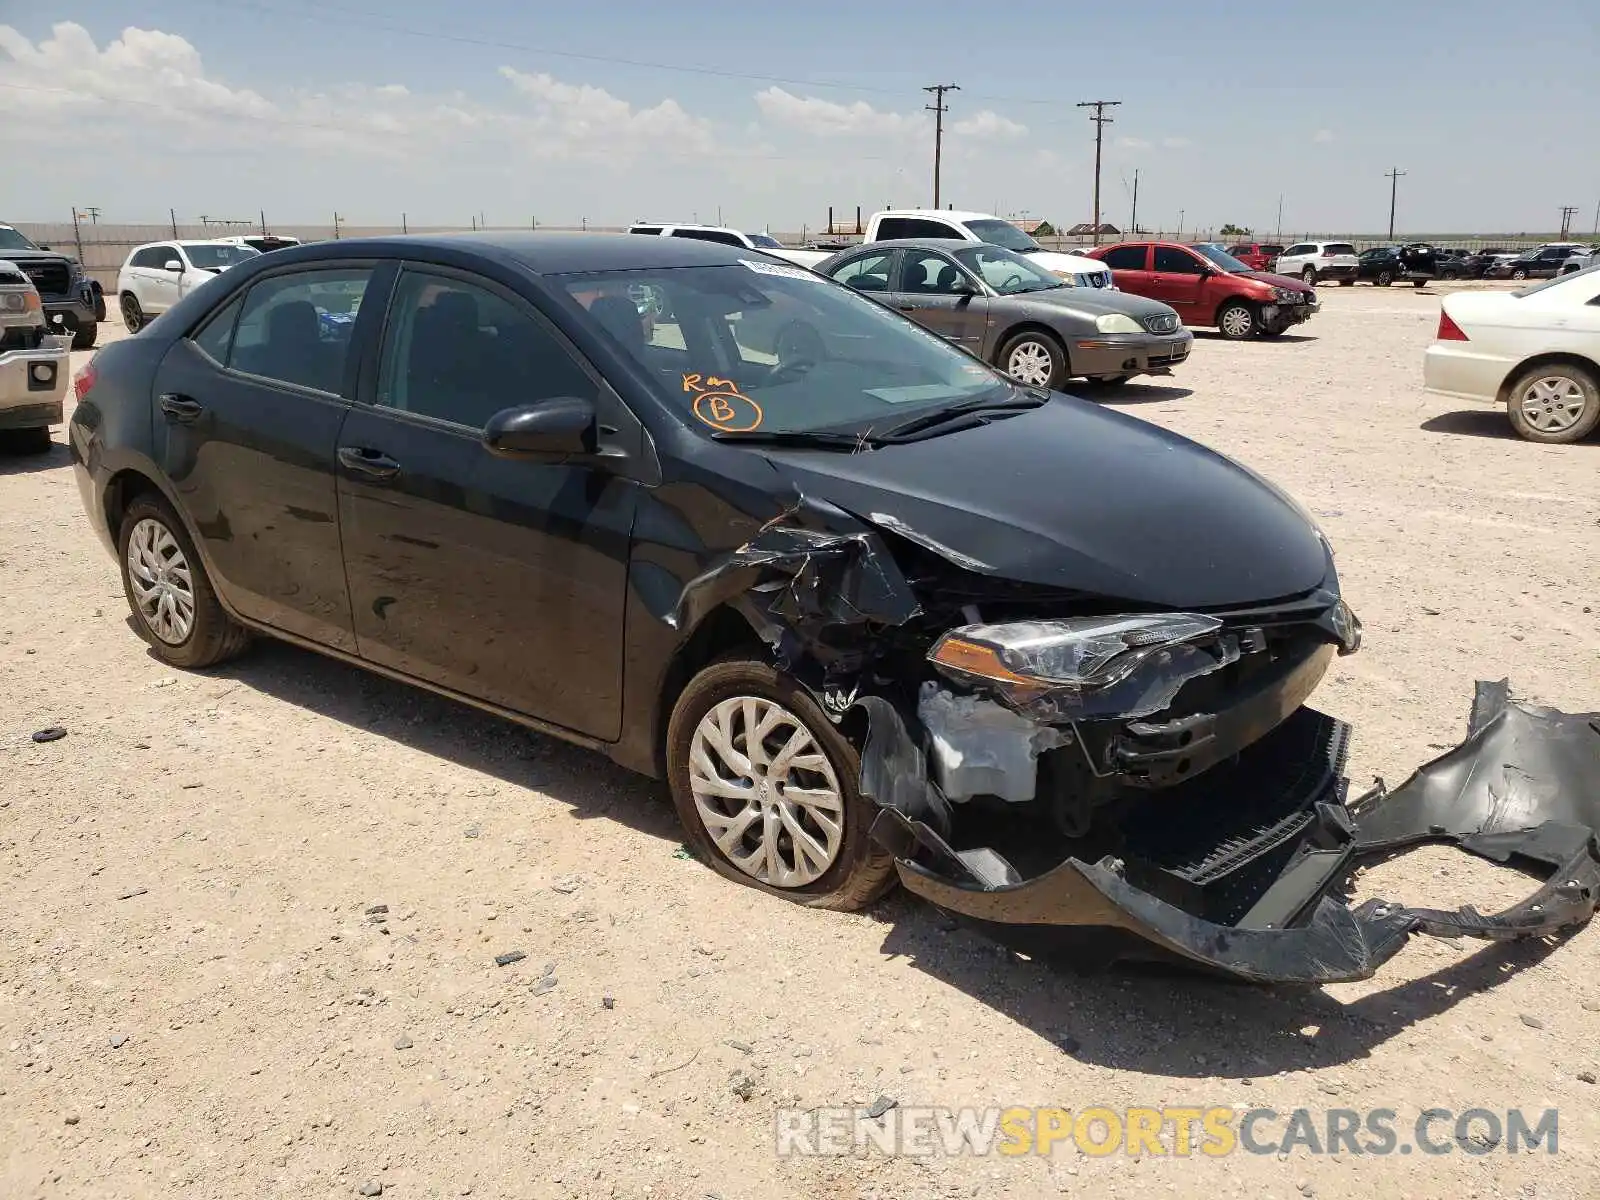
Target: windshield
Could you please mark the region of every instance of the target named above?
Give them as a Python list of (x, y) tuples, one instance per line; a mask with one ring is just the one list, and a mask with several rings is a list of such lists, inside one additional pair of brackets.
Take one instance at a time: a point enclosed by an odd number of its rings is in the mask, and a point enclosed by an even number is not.
[(1230, 254), (1218, 244), (1200, 243), (1191, 247), (1213, 264), (1222, 270), (1233, 273), (1248, 273), (1253, 269)]
[(750, 233), (746, 235), (752, 246), (765, 249), (770, 248), (783, 249), (782, 243), (769, 235), (760, 233)]
[(246, 245), (218, 244), (198, 244), (184, 243), (184, 249), (192, 265), (201, 269), (219, 270), (236, 265), (259, 255), (260, 251)]
[(1036, 252), (1042, 249), (1035, 240), (1011, 223), (999, 219), (989, 218), (963, 222), (964, 226), (983, 242), (1019, 252)]
[(887, 429), (912, 415), (991, 394), (1004, 399), (1012, 386), (996, 372), (878, 303), (801, 268), (765, 261), (741, 260), (738, 264), (563, 275), (555, 277), (656, 384), (656, 395), (686, 422), (710, 433), (866, 432)]
[(1022, 255), (995, 245), (979, 244), (955, 251), (955, 257), (969, 270), (978, 275), (1000, 295), (1009, 295), (1053, 289), (1067, 286), (1061, 279), (1037, 267)]
[[(1576, 295), (1572, 298), (1579, 303), (1594, 303), (1600, 296), (1596, 294), (1596, 285), (1600, 283), (1600, 266), (1592, 266), (1576, 272), (1572, 272), (1539, 282), (1513, 292), (1513, 296), (1520, 299), (1529, 297), (1557, 288), (1571, 288)], [(1582, 297), (1585, 292), (1592, 298), (1586, 300)]]
[(40, 249), (31, 240), (13, 228), (7, 227), (0, 227), (0, 250), (35, 250)]

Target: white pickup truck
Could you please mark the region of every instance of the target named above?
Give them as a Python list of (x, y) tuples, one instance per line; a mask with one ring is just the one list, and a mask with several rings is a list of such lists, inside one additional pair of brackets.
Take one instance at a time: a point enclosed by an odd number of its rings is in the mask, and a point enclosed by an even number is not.
[(1078, 255), (1046, 250), (1014, 224), (988, 214), (939, 209), (884, 210), (873, 215), (867, 225), (863, 243), (903, 239), (957, 239), (970, 242), (993, 244), (1026, 255), (1042, 269), (1077, 286), (1114, 289), (1112, 273), (1103, 262)]
[(627, 231), (631, 234), (675, 237), (706, 241), (760, 251), (807, 268), (812, 268), (831, 255), (831, 251), (814, 251), (788, 248), (768, 234), (748, 233), (726, 227), (691, 224), (650, 222), (632, 225)]

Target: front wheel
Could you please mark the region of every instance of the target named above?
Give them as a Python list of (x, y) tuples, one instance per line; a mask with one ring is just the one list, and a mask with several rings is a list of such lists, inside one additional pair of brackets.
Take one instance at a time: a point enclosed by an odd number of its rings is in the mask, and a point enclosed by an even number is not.
[(1600, 424), (1600, 384), (1591, 372), (1575, 365), (1557, 363), (1527, 370), (1517, 377), (1508, 393), (1508, 416), (1515, 431), (1526, 440), (1548, 444), (1567, 444), (1582, 440)]
[(135, 498), (122, 518), (117, 542), (125, 592), (138, 632), (161, 659), (172, 665), (191, 669), (207, 667), (239, 655), (248, 644), (248, 632), (230, 618), (218, 600), (201, 561), (181, 521), (165, 501), (146, 493)]
[(1414, 289), (1419, 290), (1425, 287), (1429, 281), (1428, 279), (1417, 279), (1413, 281)]
[(145, 318), (138, 300), (132, 292), (121, 295), (120, 306), (124, 326), (130, 334), (139, 332), (145, 322)]
[(1376, 286), (1383, 287), (1387, 287), (1391, 286), (1394, 277), (1392, 272), (1385, 270), (1381, 270), (1377, 275), (1375, 279)]
[(1522, 268), (1515, 268), (1510, 273), (1510, 279), (1521, 281), (1528, 279), (1528, 272)]
[(1001, 370), (1018, 382), (1028, 386), (1058, 389), (1068, 377), (1068, 364), (1065, 350), (1053, 336), (1041, 332), (1025, 331), (1012, 336), (1004, 343), (997, 357), (996, 364)]
[(1217, 313), (1217, 325), (1221, 333), (1227, 338), (1234, 340), (1247, 340), (1258, 331), (1259, 323), (1255, 310), (1249, 304), (1239, 301), (1234, 301), (1227, 304)]
[(894, 884), (894, 856), (871, 840), (868, 832), (877, 809), (858, 794), (859, 752), (804, 689), (767, 662), (738, 658), (715, 662), (694, 676), (676, 703), (667, 729), (667, 772), (673, 800), (690, 846), (718, 873), (731, 880), (814, 907), (848, 910), (864, 908)]
[(1309, 286), (1314, 286), (1317, 280), (1317, 272), (1315, 268), (1311, 266), (1306, 266), (1301, 273), (1302, 281)]
[(80, 322), (74, 331), (71, 346), (74, 350), (86, 350), (94, 347), (97, 337), (98, 324), (94, 322)]

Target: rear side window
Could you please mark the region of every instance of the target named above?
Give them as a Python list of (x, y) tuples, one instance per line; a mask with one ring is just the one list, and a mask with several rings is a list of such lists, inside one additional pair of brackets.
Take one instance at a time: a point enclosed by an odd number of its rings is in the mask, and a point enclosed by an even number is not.
[(1198, 260), (1187, 252), (1174, 247), (1159, 247), (1155, 247), (1154, 270), (1158, 272), (1186, 274), (1200, 274), (1202, 269)]
[[(529, 310), (492, 290), (451, 277), (410, 270), (402, 275), (390, 309), (378, 385), (377, 404), (481, 430), (492, 415), (510, 406), (565, 396), (597, 398), (597, 386), (549, 328)], [(633, 300), (618, 298), (637, 324), (640, 318)]]
[(1109, 250), (1101, 257), (1106, 266), (1114, 270), (1142, 270), (1146, 268), (1146, 247), (1142, 245), (1116, 247)]
[(345, 380), (351, 334), (371, 273), (370, 267), (330, 270), (301, 271), (275, 276), (255, 284), (246, 295), (234, 335), (228, 363), (233, 369), (274, 380), (349, 398)]
[(244, 302), (242, 296), (235, 299), (207, 321), (193, 337), (193, 342), (220, 366), (227, 365), (237, 321)]
[(1324, 251), (1325, 255), (1354, 255), (1356, 252), (1355, 247), (1349, 243), (1330, 243), (1325, 246)]
[(1284, 251), (1284, 247), (1277, 245), (1261, 245), (1259, 248), (1260, 253), (1264, 255), (1281, 255)]
[(662, 232), (662, 227), (658, 226), (637, 225), (630, 228), (628, 232), (633, 234), (659, 236)]
[(1287, 256), (1292, 256), (1306, 254), (1315, 252), (1313, 246), (1302, 244), (1298, 244), (1289, 247), (1284, 253)]
[(866, 292), (883, 292), (889, 290), (889, 279), (893, 255), (889, 253), (862, 256), (833, 270), (831, 277), (837, 281)]
[(939, 221), (917, 218), (891, 217), (879, 221), (877, 240), (889, 240), (911, 238), (959, 239), (962, 235), (956, 228)]
[(739, 247), (743, 247), (744, 243), (740, 237), (733, 233), (717, 230), (685, 229), (675, 229), (671, 236), (679, 238), (698, 240)]

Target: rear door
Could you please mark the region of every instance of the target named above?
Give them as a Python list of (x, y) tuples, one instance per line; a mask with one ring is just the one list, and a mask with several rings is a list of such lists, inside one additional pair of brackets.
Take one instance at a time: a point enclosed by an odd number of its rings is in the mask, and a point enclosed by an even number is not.
[(380, 267), (360, 263), (288, 270), (257, 279), (245, 292), (234, 296), (168, 352), (155, 375), (154, 456), (176, 488), (219, 591), (242, 616), (307, 640), (353, 653), (356, 649), (338, 530), (334, 472), (337, 437), (355, 388), (357, 324), (374, 320), (365, 299)]
[(1154, 247), (1153, 268), (1149, 290), (1143, 294), (1169, 305), (1175, 309), (1185, 324), (1200, 323), (1197, 315), (1207, 271), (1199, 256), (1182, 247), (1158, 245)]
[(939, 252), (909, 248), (902, 253), (893, 301), (900, 310), (950, 342), (979, 354), (990, 303), (986, 296), (972, 294), (972, 282), (965, 271), (951, 258)]
[(495, 456), (480, 441), (487, 419), (500, 410), (557, 397), (578, 395), (595, 403), (605, 438), (629, 442), (635, 464), (645, 439), (637, 421), (559, 333), (527, 300), (488, 278), (440, 267), (408, 263), (394, 289), (375, 370), (339, 436), (338, 506), (359, 651), (365, 659), (443, 687), (607, 741), (620, 734), (624, 619), (630, 534), (640, 486), (615, 465), (596, 459), (541, 464)]

